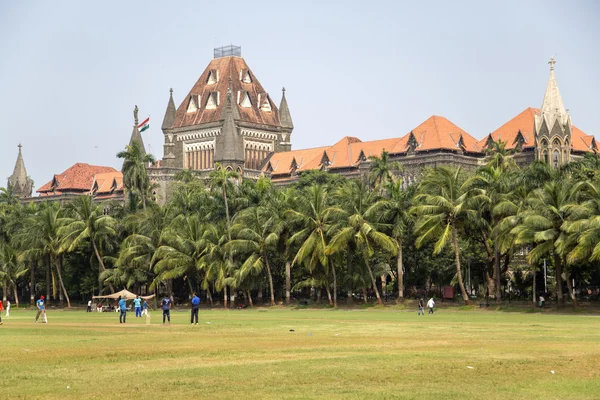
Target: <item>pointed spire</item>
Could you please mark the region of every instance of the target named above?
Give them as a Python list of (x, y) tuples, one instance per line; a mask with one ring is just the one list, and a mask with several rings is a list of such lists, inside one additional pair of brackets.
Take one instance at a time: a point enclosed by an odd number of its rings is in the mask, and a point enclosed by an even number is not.
[(134, 141), (139, 143), (137, 144), (139, 144), (141, 148), (142, 154), (146, 154), (144, 143), (141, 135), (138, 128), (138, 109), (137, 104), (134, 109), (134, 122), (133, 129), (130, 140), (129, 145), (131, 146)]
[(285, 95), (286, 90), (284, 86), (282, 89), (282, 97), (279, 109), (280, 119), (280, 120), (282, 127), (287, 128), (293, 129), (293, 124), (291, 116)]
[(22, 197), (26, 197), (31, 196), (33, 185), (33, 181), (28, 177), (23, 158), (22, 153), (22, 146), (19, 142), (18, 149), (18, 155), (12, 175), (8, 179), (8, 185), (12, 187), (16, 195)]
[(554, 71), (554, 65), (557, 63), (553, 56), (548, 63), (550, 66), (550, 74), (541, 110), (541, 117), (546, 120), (549, 129), (551, 130), (557, 120), (564, 126), (568, 121), (568, 114), (564, 106), (558, 87)]
[(215, 156), (215, 161), (226, 163), (233, 162), (244, 163), (244, 153), (243, 142), (237, 133), (237, 127), (236, 122), (240, 117), (238, 107), (234, 101), (231, 86), (231, 78), (227, 92), (224, 106), (221, 113), (221, 119), (223, 122), (221, 134), (216, 137)]
[(172, 128), (175, 120), (176, 114), (176, 109), (173, 98), (173, 90), (171, 87), (170, 92), (170, 96), (167, 108), (164, 117), (161, 129), (164, 131), (164, 130)]

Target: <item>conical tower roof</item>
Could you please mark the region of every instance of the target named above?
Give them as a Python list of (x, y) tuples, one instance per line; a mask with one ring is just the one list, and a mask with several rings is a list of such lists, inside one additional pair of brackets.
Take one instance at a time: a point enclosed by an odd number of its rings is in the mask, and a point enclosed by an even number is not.
[(22, 154), (22, 146), (20, 143), (18, 146), (18, 155), (12, 175), (8, 179), (8, 185), (12, 187), (15, 192), (18, 196), (30, 196), (32, 191), (33, 181), (28, 177)]
[(144, 144), (143, 139), (139, 130), (138, 122), (138, 109), (137, 104), (134, 109), (134, 121), (133, 130), (130, 139), (129, 146), (130, 146), (135, 142), (136, 142), (140, 145), (142, 153), (144, 156), (146, 153)]
[(285, 94), (285, 88), (282, 88), (282, 97), (279, 109), (280, 118), (281, 126), (285, 128), (289, 128), (293, 129), (293, 124), (291, 116), (287, 102)]
[(569, 122), (569, 116), (564, 106), (557, 83), (554, 70), (554, 66), (556, 62), (554, 58), (552, 57), (549, 62), (550, 66), (550, 74), (547, 85), (541, 109), (540, 117), (536, 119), (539, 124), (544, 120), (546, 121), (549, 130), (552, 128), (557, 120), (563, 126)]
[(171, 87), (170, 92), (170, 96), (166, 111), (164, 116), (162, 126), (161, 128), (164, 132), (164, 130), (172, 128), (175, 121), (176, 115), (176, 109), (173, 98), (173, 90)]

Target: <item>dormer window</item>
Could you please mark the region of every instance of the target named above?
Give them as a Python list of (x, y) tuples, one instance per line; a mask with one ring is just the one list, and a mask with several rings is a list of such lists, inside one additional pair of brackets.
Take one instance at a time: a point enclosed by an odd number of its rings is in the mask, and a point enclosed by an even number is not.
[(261, 111), (270, 112), (272, 111), (272, 109), (270, 101), (268, 94), (264, 93), (263, 95), (259, 94), (258, 97), (258, 103), (261, 110)]
[(191, 95), (189, 99), (189, 101), (187, 109), (187, 113), (189, 113), (196, 112), (198, 109), (198, 105), (196, 101), (196, 97), (195, 95)]
[(218, 70), (210, 70), (207, 80), (207, 84), (211, 85), (217, 83), (218, 81)]
[(210, 92), (208, 96), (207, 102), (206, 105), (206, 109), (216, 109), (219, 104), (219, 92)]
[(242, 81), (244, 83), (252, 83), (252, 79), (248, 69), (242, 69), (240, 72), (240, 81)]
[(243, 107), (246, 108), (250, 108), (252, 105), (252, 101), (251, 103), (249, 92), (245, 91), (241, 92), (240, 100), (239, 104)]

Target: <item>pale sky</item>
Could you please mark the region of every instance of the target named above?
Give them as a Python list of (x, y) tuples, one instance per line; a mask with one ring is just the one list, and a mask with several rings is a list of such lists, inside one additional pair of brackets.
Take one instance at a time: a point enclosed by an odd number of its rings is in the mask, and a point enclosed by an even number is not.
[(278, 104), (284, 85), (295, 127), (291, 142), (294, 149), (333, 144), (347, 134), (367, 140), (402, 136), (432, 115), (442, 115), (479, 140), (528, 107), (540, 107), (549, 73), (548, 59), (556, 54), (556, 74), (562, 97), (577, 127), (600, 138), (600, 26), (600, 2), (592, 1), (293, 1), (99, 1), (63, 0), (39, 2), (0, 0), (0, 186), (4, 186), (17, 158), (17, 144), (21, 141), (27, 169), (37, 188), (76, 162), (121, 167), (115, 155), (128, 143), (133, 125), (132, 107), (139, 105), (141, 118), (151, 116), (151, 128), (143, 134), (147, 149), (161, 159), (163, 138), (160, 127), (172, 86), (177, 107), (212, 58), (213, 47), (232, 44), (242, 46), (242, 55), (260, 82)]

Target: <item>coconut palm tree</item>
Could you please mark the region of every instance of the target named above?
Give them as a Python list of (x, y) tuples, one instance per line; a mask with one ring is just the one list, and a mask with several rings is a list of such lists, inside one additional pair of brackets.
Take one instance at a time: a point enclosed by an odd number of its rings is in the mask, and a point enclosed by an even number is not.
[[(564, 243), (568, 240), (567, 235), (562, 226), (567, 223), (583, 182), (575, 182), (569, 179), (550, 180), (542, 187), (532, 192), (528, 198), (529, 210), (522, 212), (521, 223), (513, 229), (516, 244), (534, 246), (528, 255), (528, 259), (531, 264), (536, 263), (545, 257), (553, 257), (556, 276), (556, 283), (557, 299), (560, 304), (564, 303), (562, 287), (563, 280), (562, 276), (567, 253), (561, 250), (561, 242), (565, 249), (570, 247)], [(567, 286), (574, 305), (576, 305), (576, 299), (573, 293), (571, 282), (567, 275)]]
[[(62, 294), (66, 300), (68, 309), (71, 307), (70, 299), (63, 280), (63, 248), (59, 231), (64, 224), (64, 210), (59, 203), (43, 203), (35, 214), (29, 217), (24, 224), (24, 228), (19, 234), (17, 240), (25, 249), (21, 254), (22, 259), (42, 259), (47, 258), (53, 273), (56, 272), (59, 284), (59, 295), (62, 301)], [(54, 296), (56, 296), (56, 289), (53, 289)]]
[(371, 156), (367, 158), (370, 161), (369, 180), (371, 187), (381, 186), (383, 189), (388, 183), (397, 181), (397, 174), (402, 171), (402, 167), (400, 163), (390, 161), (389, 153), (387, 151), (383, 150), (380, 156)]
[(330, 261), (330, 255), (327, 249), (329, 242), (329, 235), (335, 226), (346, 216), (341, 208), (330, 205), (329, 191), (320, 185), (314, 185), (309, 187), (298, 196), (296, 209), (287, 211), (286, 216), (291, 219), (292, 223), (297, 223), (301, 229), (290, 237), (290, 244), (299, 244), (299, 248), (292, 262), (292, 266), (298, 263), (305, 263), (310, 270), (315, 270), (318, 264), (332, 273), (334, 307), (337, 307), (337, 284), (335, 267)]
[(412, 211), (417, 218), (414, 229), (417, 236), (416, 244), (419, 249), (428, 241), (435, 241), (434, 254), (439, 254), (449, 243), (452, 247), (455, 254), (456, 276), (465, 305), (470, 303), (463, 281), (460, 257), (459, 236), (462, 232), (466, 223), (473, 220), (477, 217), (477, 205), (485, 200), (482, 189), (470, 189), (462, 178), (462, 171), (460, 167), (456, 169), (444, 166), (434, 168), (426, 172), (418, 188), (418, 193)]
[(153, 154), (145, 154), (141, 146), (137, 141), (133, 141), (131, 144), (126, 146), (125, 150), (118, 153), (116, 157), (124, 159), (122, 170), (123, 174), (123, 180), (125, 188), (129, 191), (128, 195), (130, 199), (130, 204), (133, 210), (137, 209), (136, 199), (141, 199), (143, 209), (145, 209), (147, 204), (147, 200), (150, 195), (151, 185), (146, 169), (151, 163), (155, 162)]
[(269, 262), (269, 252), (275, 250), (284, 227), (283, 221), (279, 219), (277, 214), (272, 213), (270, 209), (264, 206), (253, 206), (237, 214), (232, 227), (232, 231), (234, 239), (228, 242), (225, 247), (225, 251), (229, 253), (235, 258), (241, 258), (243, 261), (236, 275), (237, 282), (243, 282), (248, 275), (257, 275), (265, 271), (269, 282), (270, 296), (270, 302), (271, 306), (275, 305), (272, 271)]
[[(79, 246), (84, 243), (90, 243), (98, 263), (98, 274), (99, 294), (102, 293), (103, 282), (101, 278), (102, 272), (106, 270), (102, 254), (102, 249), (103, 245), (109, 245), (112, 239), (117, 236), (116, 228), (117, 222), (113, 217), (104, 213), (104, 208), (100, 205), (96, 204), (91, 196), (79, 196), (67, 206), (67, 213), (68, 217), (64, 218), (63, 223), (58, 232), (62, 239), (61, 251), (66, 252), (72, 252)], [(109, 288), (114, 293), (114, 288), (109, 281)]]
[(404, 238), (410, 231), (414, 223), (414, 219), (409, 211), (412, 205), (412, 201), (415, 191), (415, 186), (410, 186), (404, 190), (402, 181), (390, 183), (386, 186), (386, 192), (383, 198), (376, 202), (366, 211), (365, 215), (368, 220), (386, 223), (391, 225), (391, 235), (396, 241), (398, 250), (397, 259), (398, 299), (401, 302), (404, 298), (404, 287), (403, 242)]
[(348, 245), (351, 241), (360, 254), (369, 273), (378, 303), (382, 304), (381, 298), (373, 272), (372, 263), (372, 258), (376, 247), (394, 255), (398, 254), (396, 244), (390, 237), (383, 233), (378, 231), (377, 224), (367, 220), (366, 214), (373, 203), (375, 195), (367, 190), (362, 181), (350, 181), (338, 189), (335, 196), (342, 209), (346, 211), (347, 222), (335, 234), (331, 240), (328, 249), (332, 254), (338, 254), (348, 249)]
[(16, 305), (18, 308), (19, 303), (17, 287), (17, 282), (18, 278), (25, 274), (28, 271), (23, 267), (23, 263), (19, 261), (17, 251), (14, 247), (7, 243), (0, 243), (0, 281), (2, 282), (3, 290), (3, 302), (6, 303), (8, 293), (12, 287)]

